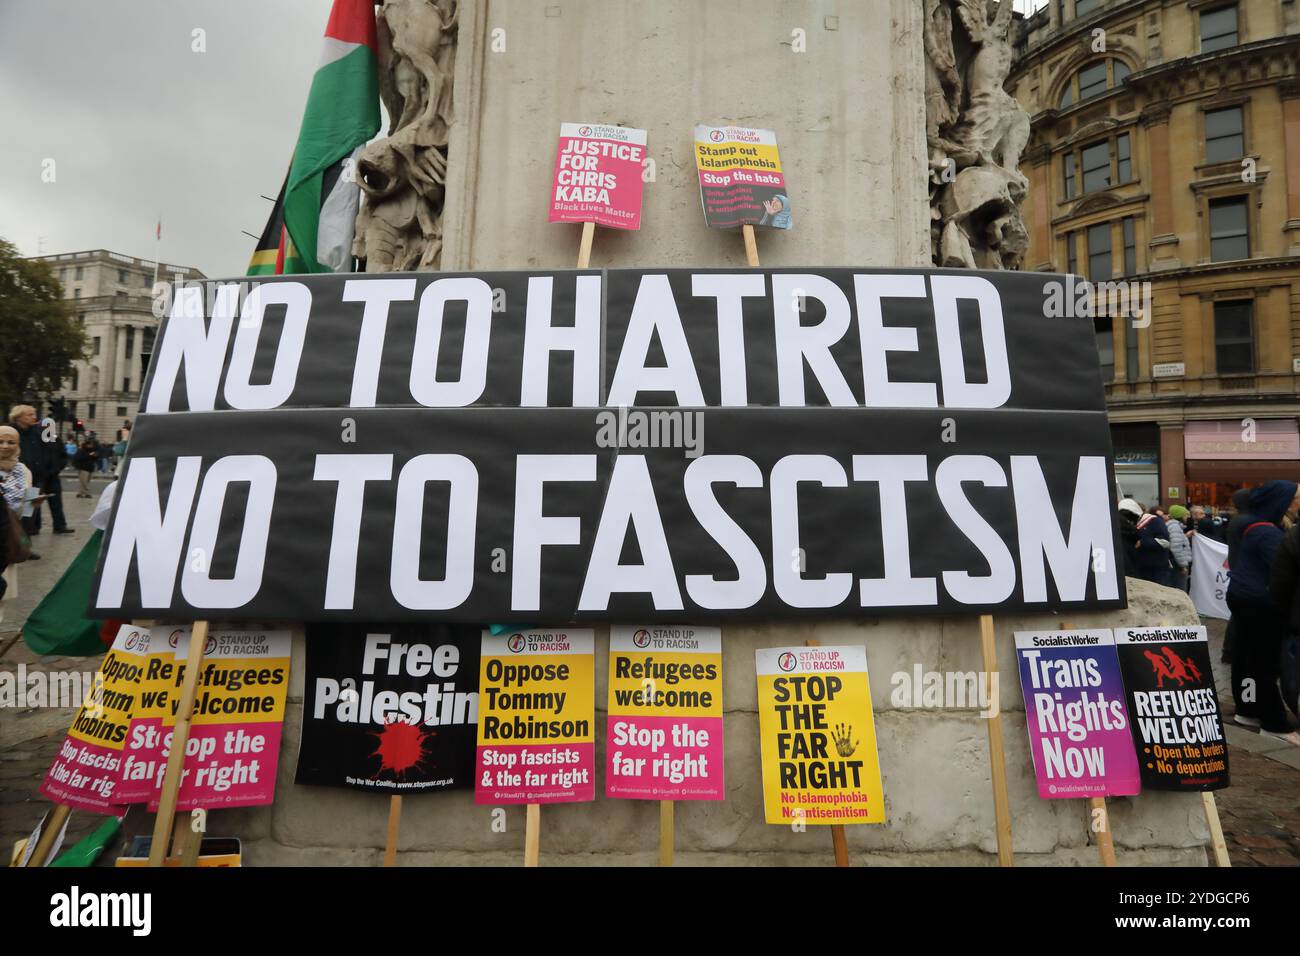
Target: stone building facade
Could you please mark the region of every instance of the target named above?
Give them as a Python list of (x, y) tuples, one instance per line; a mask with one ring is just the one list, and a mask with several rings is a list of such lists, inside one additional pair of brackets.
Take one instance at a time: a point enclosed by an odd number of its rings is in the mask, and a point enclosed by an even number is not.
[(89, 357), (75, 363), (71, 378), (65, 380), (63, 390), (69, 421), (81, 419), (87, 431), (95, 431), (101, 439), (112, 440), (125, 421), (133, 421), (137, 413), (142, 381), (146, 372), (159, 319), (153, 314), (153, 282), (162, 281), (203, 279), (205, 275), (195, 268), (162, 263), (105, 250), (92, 250), (41, 257), (53, 268), (64, 289), (64, 298), (72, 301), (77, 321), (85, 328)]
[(1030, 241), (1024, 268), (1074, 273), (1095, 282), (1108, 282), (1106, 315), (1095, 317), (1122, 491), (1146, 503), (1207, 503), (1225, 507), (1233, 489), (1271, 478), (1300, 476), (1300, 138), (1300, 3), (1295, 0), (1053, 0), (1023, 22), (1007, 88), (1032, 116), (1032, 134), (1020, 168), (1031, 184), (1023, 213)]

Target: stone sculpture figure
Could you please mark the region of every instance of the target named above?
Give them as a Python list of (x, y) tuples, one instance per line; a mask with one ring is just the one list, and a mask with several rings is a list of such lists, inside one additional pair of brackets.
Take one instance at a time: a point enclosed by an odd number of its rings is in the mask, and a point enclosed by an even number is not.
[(449, 128), (452, 112), (452, 85), (458, 21), (458, 0), (384, 0), (378, 19), (380, 93), (390, 118), (389, 135), (364, 147), (357, 163), (358, 180), (365, 195), (357, 220), (353, 254), (366, 261), (366, 272), (436, 270), (440, 264)]
[(926, 0), (924, 46), (926, 57), (927, 142), (929, 153), (932, 259), (936, 265), (975, 268), (1014, 269), (1021, 266), (1029, 242), (1019, 210), (1029, 184), (1017, 167), (1030, 133), (1029, 116), (1003, 88), (1013, 57), (1011, 0)]

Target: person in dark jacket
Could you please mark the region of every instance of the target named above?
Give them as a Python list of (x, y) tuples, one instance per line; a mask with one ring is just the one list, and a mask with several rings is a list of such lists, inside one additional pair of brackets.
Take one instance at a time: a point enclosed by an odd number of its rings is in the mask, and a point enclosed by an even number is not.
[(1170, 536), (1164, 521), (1159, 515), (1149, 511), (1136, 521), (1136, 529), (1138, 534), (1137, 553), (1137, 577), (1168, 587), (1174, 587), (1175, 571), (1171, 556), (1171, 545)]
[(1193, 505), (1190, 509), (1190, 517), (1186, 530), (1189, 534), (1196, 533), (1205, 534), (1208, 539), (1219, 540), (1218, 529), (1213, 519), (1207, 515), (1203, 506)]
[(1250, 511), (1249, 501), (1253, 488), (1243, 488), (1232, 494), (1232, 502), (1234, 513), (1223, 528), (1223, 540), (1228, 546), (1228, 559), (1230, 568), (1244, 528), (1255, 521)]
[(1140, 504), (1134, 500), (1126, 498), (1119, 502), (1117, 512), (1124, 562), (1123, 572), (1126, 577), (1137, 577), (1137, 546), (1139, 538), (1135, 522), (1144, 514)]
[(81, 441), (73, 458), (73, 464), (78, 473), (79, 485), (78, 498), (90, 498), (90, 480), (96, 466), (97, 453), (91, 442), (88, 438)]
[(1276, 555), (1270, 582), (1270, 593), (1276, 606), (1284, 613), (1288, 632), (1286, 640), (1289, 653), (1283, 655), (1281, 666), (1281, 681), (1284, 703), (1300, 716), (1300, 675), (1294, 653), (1300, 644), (1300, 522), (1295, 522), (1285, 536)]
[[(66, 461), (66, 454), (56, 436), (49, 441), (45, 440), (44, 428), (34, 407), (29, 405), (17, 405), (10, 412), (10, 425), (20, 432), (21, 459), (31, 473), (33, 486), (44, 494), (49, 507), (55, 534), (71, 534), (75, 532), (67, 525), (62, 503), (60, 473)], [(30, 518), (25, 520), (29, 534), (39, 534), (41, 525), (41, 509), (37, 504)]]
[(1261, 732), (1300, 746), (1300, 735), (1292, 732), (1278, 687), (1280, 653), (1286, 629), (1285, 617), (1269, 593), (1273, 569), (1284, 535), (1280, 525), (1285, 515), (1296, 510), (1298, 485), (1294, 481), (1273, 480), (1251, 489), (1244, 509), (1254, 520), (1238, 525), (1235, 550), (1231, 553), (1227, 602), (1236, 623), (1235, 641), (1241, 648), (1234, 653), (1233, 684), (1245, 690), (1242, 681), (1250, 681), (1255, 699), (1255, 715), (1260, 722)]

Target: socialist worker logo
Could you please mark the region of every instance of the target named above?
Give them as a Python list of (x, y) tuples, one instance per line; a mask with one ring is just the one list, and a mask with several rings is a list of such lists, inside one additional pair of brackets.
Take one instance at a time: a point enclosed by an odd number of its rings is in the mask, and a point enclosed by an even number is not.
[(638, 629), (633, 636), (633, 640), (634, 646), (641, 648), (645, 648), (649, 646), (651, 638), (650, 633), (645, 629)]
[(719, 129), (710, 130), (709, 137), (712, 142), (720, 142), (726, 137), (723, 131)]
[(584, 136), (590, 136), (592, 133), (592, 127), (588, 126), (581, 126), (578, 131), (579, 135)]
[(515, 633), (510, 636), (507, 641), (507, 646), (510, 651), (514, 653), (518, 653), (524, 650), (526, 645), (526, 641), (524, 637), (521, 633)]
[(797, 660), (795, 655), (788, 651), (781, 654), (778, 658), (777, 664), (779, 669), (784, 672), (789, 672), (794, 670), (797, 665)]

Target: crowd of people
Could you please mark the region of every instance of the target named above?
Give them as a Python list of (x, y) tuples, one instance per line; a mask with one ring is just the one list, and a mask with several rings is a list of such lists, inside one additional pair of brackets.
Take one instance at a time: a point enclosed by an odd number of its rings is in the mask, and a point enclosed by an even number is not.
[(1188, 590), (1192, 560), (1191, 541), (1198, 533), (1227, 544), (1229, 579), (1226, 600), (1231, 615), (1225, 639), (1225, 658), (1231, 665), (1236, 722), (1300, 746), (1300, 735), (1293, 730), (1286, 709), (1300, 710), (1297, 701), (1300, 661), (1300, 487), (1295, 481), (1275, 480), (1239, 490), (1232, 497), (1232, 514), (1225, 522), (1210, 518), (1202, 507), (1145, 508), (1132, 498), (1122, 498), (1117, 507), (1126, 576)]

